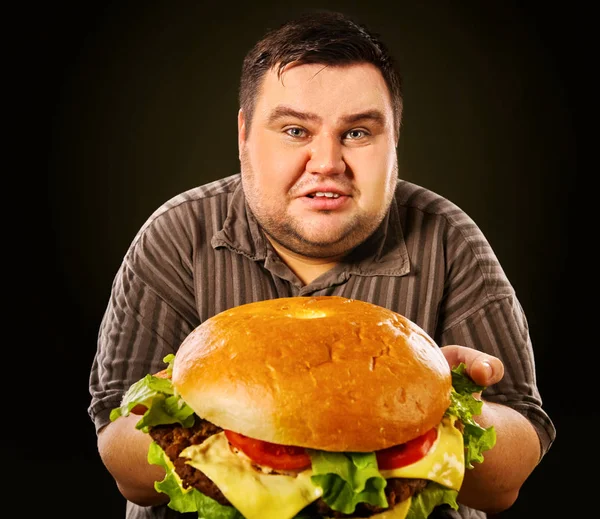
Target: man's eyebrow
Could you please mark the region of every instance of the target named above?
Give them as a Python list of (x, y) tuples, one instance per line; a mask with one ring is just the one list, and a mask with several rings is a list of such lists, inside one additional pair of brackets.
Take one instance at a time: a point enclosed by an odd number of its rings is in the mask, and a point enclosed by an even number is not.
[[(312, 121), (319, 122), (323, 119), (315, 113), (299, 111), (287, 106), (277, 106), (271, 113), (267, 121), (271, 124), (282, 118), (293, 118), (304, 121)], [(353, 124), (362, 121), (370, 120), (378, 124), (383, 125), (385, 124), (385, 117), (383, 113), (376, 109), (346, 115), (340, 118), (343, 124)]]
[(344, 116), (340, 119), (346, 124), (353, 124), (361, 121), (370, 120), (378, 124), (383, 125), (385, 124), (385, 117), (383, 113), (378, 110), (374, 109), (372, 110), (368, 110), (364, 112), (361, 112)]
[(298, 111), (290, 107), (284, 106), (278, 106), (270, 113), (268, 120), (269, 123), (273, 123), (280, 119), (285, 118), (295, 118), (300, 120), (319, 121), (322, 119), (319, 116), (313, 113), (308, 112), (304, 112)]

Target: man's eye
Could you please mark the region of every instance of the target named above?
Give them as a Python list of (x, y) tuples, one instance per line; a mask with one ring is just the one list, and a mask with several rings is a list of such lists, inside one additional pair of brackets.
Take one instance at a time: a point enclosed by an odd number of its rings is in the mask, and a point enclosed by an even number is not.
[(349, 131), (346, 133), (346, 138), (352, 140), (356, 140), (362, 138), (366, 136), (366, 132), (364, 130), (358, 129), (354, 129)]
[(297, 127), (293, 127), (285, 130), (286, 131), (284, 132), (293, 137), (302, 137), (304, 136), (306, 132), (304, 129)]

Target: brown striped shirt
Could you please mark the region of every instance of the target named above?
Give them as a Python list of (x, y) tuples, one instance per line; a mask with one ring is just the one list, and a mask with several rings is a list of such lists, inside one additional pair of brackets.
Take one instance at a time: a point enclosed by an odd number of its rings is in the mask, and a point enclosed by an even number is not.
[[(395, 311), (418, 323), (439, 345), (462, 344), (501, 358), (506, 368), (503, 380), (484, 391), (485, 399), (512, 407), (530, 420), (539, 435), (542, 453), (547, 451), (555, 437), (555, 428), (544, 410), (536, 383), (535, 363), (526, 318), (514, 291), (487, 240), (472, 219), (453, 203), (422, 187), (400, 179), (389, 212), (375, 233), (338, 265), (305, 286), (280, 259), (245, 204), (239, 174), (189, 190), (169, 200), (152, 214), (136, 235), (114, 279), (111, 296), (99, 330), (98, 347), (90, 375), (91, 402), (88, 411), (98, 431), (109, 422), (110, 409), (118, 406), (126, 388), (146, 375), (164, 369), (163, 356), (176, 352), (180, 343), (198, 325), (215, 314), (241, 304), (280, 297), (319, 295), (337, 295), (371, 302)], [(171, 510), (143, 508), (128, 503), (128, 519), (180, 517)], [(461, 506), (460, 516), (452, 511), (443, 517), (486, 517)]]

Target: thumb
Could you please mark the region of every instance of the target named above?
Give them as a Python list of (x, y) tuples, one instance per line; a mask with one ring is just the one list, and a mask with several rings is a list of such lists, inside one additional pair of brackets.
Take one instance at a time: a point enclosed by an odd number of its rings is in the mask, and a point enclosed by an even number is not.
[(455, 367), (462, 363), (466, 364), (466, 371), (468, 376), (476, 383), (482, 386), (489, 386), (498, 382), (503, 378), (504, 372), (504, 366), (501, 360), (496, 357), (474, 349), (458, 345), (448, 345), (440, 348), (451, 368)]

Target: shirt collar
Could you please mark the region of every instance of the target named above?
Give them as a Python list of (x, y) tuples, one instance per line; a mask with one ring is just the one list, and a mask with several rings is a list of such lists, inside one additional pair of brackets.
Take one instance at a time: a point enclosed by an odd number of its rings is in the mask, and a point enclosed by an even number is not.
[[(388, 276), (401, 276), (410, 272), (410, 263), (401, 225), (397, 203), (394, 197), (389, 210), (379, 227), (364, 243), (360, 245), (332, 270), (331, 274), (338, 277), (340, 282), (350, 274), (365, 276), (383, 275)], [(240, 182), (233, 193), (222, 229), (215, 234), (210, 242), (213, 248), (225, 247), (234, 252), (245, 256), (254, 261), (265, 261), (265, 267), (281, 268), (283, 264), (275, 257), (276, 253), (266, 238), (257, 221), (246, 202)]]

